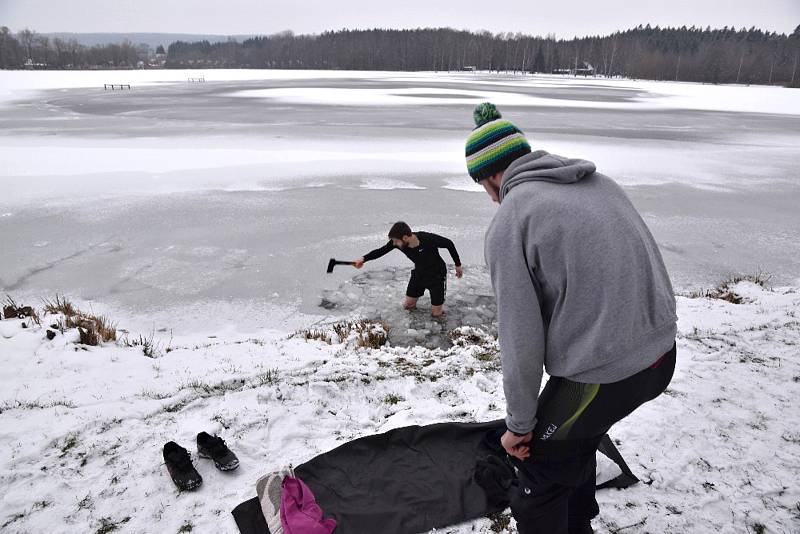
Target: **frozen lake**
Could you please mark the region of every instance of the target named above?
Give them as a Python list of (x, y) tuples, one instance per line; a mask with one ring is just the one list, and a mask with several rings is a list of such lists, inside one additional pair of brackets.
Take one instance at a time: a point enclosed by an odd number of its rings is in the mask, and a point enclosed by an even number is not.
[[(776, 283), (793, 283), (800, 275), (800, 90), (503, 75), (253, 71), (15, 72), (0, 72), (0, 204), (0, 292), (26, 299), (64, 293), (105, 308), (158, 319), (157, 327), (192, 328), (189, 314), (177, 319), (165, 310), (193, 308), (199, 326), (211, 319), (223, 323), (248, 314), (260, 326), (274, 326), (295, 311), (328, 313), (318, 306), (322, 294), (349, 282), (358, 272), (344, 267), (326, 276), (327, 258), (351, 259), (383, 244), (390, 225), (398, 219), (454, 239), (468, 272), (483, 273), (483, 233), (496, 209), (466, 175), (462, 145), (472, 125), (471, 110), (476, 103), (490, 99), (527, 134), (533, 148), (590, 160), (624, 186), (658, 240), (677, 290), (705, 287), (732, 273), (769, 272)], [(364, 268), (377, 271), (408, 266), (402, 254), (392, 254)], [(132, 83), (132, 91), (103, 91), (103, 83)], [(449, 294), (474, 288), (451, 277)], [(395, 283), (385, 289), (400, 300), (403, 289)], [(207, 83), (186, 83), (188, 76), (205, 75)]]

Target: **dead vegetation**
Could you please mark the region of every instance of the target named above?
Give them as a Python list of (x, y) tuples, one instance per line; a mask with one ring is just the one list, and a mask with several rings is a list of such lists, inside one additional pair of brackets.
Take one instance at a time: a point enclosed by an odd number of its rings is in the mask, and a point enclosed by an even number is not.
[(43, 402), (39, 400), (30, 401), (26, 400), (19, 400), (7, 401), (0, 405), (0, 414), (9, 410), (21, 409), (25, 410), (42, 409), (52, 408), (58, 406), (69, 408), (74, 408), (77, 406), (72, 401), (65, 399), (61, 400), (55, 400), (48, 402)]
[(490, 530), (497, 533), (504, 532), (509, 528), (511, 519), (511, 514), (502, 512), (494, 512), (487, 515), (487, 518), (491, 520)]
[(746, 300), (734, 291), (733, 287), (737, 284), (744, 281), (753, 283), (763, 288), (767, 288), (771, 275), (760, 272), (754, 275), (734, 275), (718, 284), (716, 287), (709, 289), (701, 289), (690, 292), (684, 296), (691, 298), (708, 298), (726, 301), (735, 304), (741, 304)]
[[(65, 296), (57, 294), (53, 299), (43, 299), (43, 310), (45, 314), (62, 316), (50, 327), (61, 332), (74, 328), (78, 330), (80, 344), (95, 346), (102, 342), (117, 341), (116, 324), (105, 316), (82, 312), (73, 305)], [(3, 314), (4, 318), (30, 319), (30, 322), (23, 322), (22, 327), (28, 327), (32, 324), (41, 325), (41, 317), (34, 307), (19, 305), (12, 297), (7, 296), (3, 308)], [(47, 338), (52, 339), (53, 333), (49, 333)]]
[(484, 347), (491, 347), (495, 346), (497, 342), (497, 338), (496, 334), (492, 334), (482, 329), (468, 326), (463, 326), (450, 331), (448, 336), (454, 346), (463, 347), (475, 346)]
[(66, 329), (77, 328), (79, 333), (79, 343), (86, 345), (95, 346), (102, 342), (109, 342), (117, 340), (116, 324), (105, 316), (86, 313), (76, 308), (65, 296), (56, 294), (53, 299), (44, 299), (44, 309), (46, 313), (55, 315), (59, 314), (64, 317), (56, 324), (62, 332)]
[(13, 318), (23, 319), (30, 318), (32, 322), (38, 325), (41, 324), (39, 316), (35, 309), (29, 306), (19, 305), (11, 296), (7, 295), (3, 307), (3, 317), (6, 319), (15, 319)]
[(300, 337), (307, 340), (316, 340), (331, 344), (335, 342), (345, 343), (354, 336), (355, 344), (359, 347), (378, 348), (386, 344), (390, 327), (385, 322), (368, 320), (346, 321), (333, 324), (327, 327), (305, 329), (294, 333), (291, 337)]
[[(130, 339), (126, 334), (121, 341), (125, 347), (141, 347), (143, 354), (147, 357), (155, 359), (161, 356), (161, 345), (155, 338), (155, 331), (152, 331), (148, 336), (140, 335), (136, 338)], [(173, 350), (168, 345), (167, 352)]]

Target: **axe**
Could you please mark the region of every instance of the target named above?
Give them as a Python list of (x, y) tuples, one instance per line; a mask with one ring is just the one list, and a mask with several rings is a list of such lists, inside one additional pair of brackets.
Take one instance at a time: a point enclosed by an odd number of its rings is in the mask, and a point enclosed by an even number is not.
[(327, 268), (327, 273), (332, 273), (336, 265), (351, 265), (351, 266), (355, 265), (355, 262), (351, 261), (342, 261), (336, 260), (332, 257), (329, 261)]

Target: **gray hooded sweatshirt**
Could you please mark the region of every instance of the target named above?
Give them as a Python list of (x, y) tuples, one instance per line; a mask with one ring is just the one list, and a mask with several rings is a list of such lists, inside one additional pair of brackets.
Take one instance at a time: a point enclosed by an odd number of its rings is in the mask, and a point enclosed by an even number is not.
[(516, 159), (503, 174), (498, 210), (485, 236), (485, 255), (498, 305), (499, 340), (507, 408), (506, 424), (510, 430), (522, 434), (532, 430), (536, 423), (537, 402), (544, 368), (549, 375), (586, 383), (611, 383), (627, 378), (651, 365), (674, 345), (676, 333), (675, 299), (668, 275), (654, 238), (622, 189), (611, 179), (595, 171), (595, 165), (587, 160), (563, 158), (540, 150)]

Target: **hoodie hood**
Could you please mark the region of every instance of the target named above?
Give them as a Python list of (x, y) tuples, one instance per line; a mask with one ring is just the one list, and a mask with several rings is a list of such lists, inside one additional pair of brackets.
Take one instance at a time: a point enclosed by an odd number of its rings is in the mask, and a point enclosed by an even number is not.
[(540, 150), (520, 157), (511, 163), (504, 173), (500, 189), (500, 202), (512, 188), (524, 182), (535, 181), (568, 184), (577, 182), (597, 171), (594, 162), (581, 159), (569, 159)]

